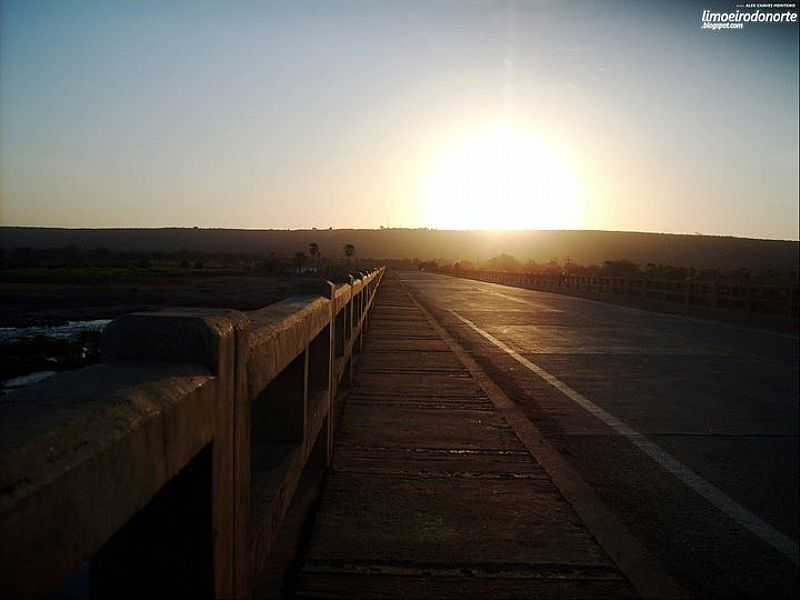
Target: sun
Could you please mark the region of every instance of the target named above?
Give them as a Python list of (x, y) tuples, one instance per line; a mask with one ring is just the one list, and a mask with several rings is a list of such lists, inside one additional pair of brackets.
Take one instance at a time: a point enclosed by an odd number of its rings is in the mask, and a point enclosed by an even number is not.
[(562, 155), (533, 131), (504, 124), (471, 131), (445, 149), (433, 164), (425, 191), (426, 222), (430, 227), (446, 229), (560, 229), (577, 228), (580, 212), (578, 188), (575, 177)]

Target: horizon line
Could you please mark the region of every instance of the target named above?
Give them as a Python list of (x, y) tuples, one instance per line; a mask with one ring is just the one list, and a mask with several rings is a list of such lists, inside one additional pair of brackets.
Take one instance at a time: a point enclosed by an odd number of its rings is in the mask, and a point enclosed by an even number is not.
[(90, 227), (23, 225), (0, 225), (0, 230), (21, 229), (71, 231), (154, 231), (175, 230), (265, 232), (325, 232), (348, 231), (376, 232), (387, 231), (416, 231), (489, 234), (493, 235), (548, 232), (569, 233), (601, 233), (634, 234), (697, 237), (731, 238), (749, 240), (800, 243), (800, 238), (796, 239), (761, 237), (756, 237), (726, 233), (718, 233), (659, 231), (603, 229), (558, 229), (554, 228), (526, 229), (460, 229), (425, 227), (401, 227), (389, 226), (367, 227), (350, 227), (270, 228), (180, 226), (112, 226)]

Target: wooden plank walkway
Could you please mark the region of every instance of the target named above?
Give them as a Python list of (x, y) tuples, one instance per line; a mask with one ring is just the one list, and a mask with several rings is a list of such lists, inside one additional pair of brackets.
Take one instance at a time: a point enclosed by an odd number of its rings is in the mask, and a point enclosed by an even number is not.
[(296, 582), (296, 597), (305, 598), (583, 598), (633, 597), (634, 591), (460, 361), (439, 336), (397, 280), (386, 279), (379, 293), (355, 383), (347, 400), (336, 443), (333, 468), (325, 488), (309, 546)]

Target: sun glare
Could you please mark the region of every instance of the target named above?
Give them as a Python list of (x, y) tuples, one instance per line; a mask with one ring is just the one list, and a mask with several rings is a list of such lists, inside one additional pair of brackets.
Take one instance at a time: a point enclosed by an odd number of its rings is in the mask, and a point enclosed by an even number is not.
[(533, 132), (521, 127), (502, 125), (471, 132), (445, 150), (433, 167), (425, 193), (426, 220), (430, 227), (449, 229), (537, 229), (576, 228), (579, 217), (579, 197), (576, 180), (566, 162), (553, 147), (547, 144)]

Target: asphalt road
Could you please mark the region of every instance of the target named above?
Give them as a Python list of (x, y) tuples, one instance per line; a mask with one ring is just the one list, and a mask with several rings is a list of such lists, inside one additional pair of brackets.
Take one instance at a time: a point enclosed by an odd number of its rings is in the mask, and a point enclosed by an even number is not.
[(424, 273), (402, 272), (397, 274), (413, 294), (523, 410), (646, 548), (660, 560), (666, 571), (699, 598), (795, 598), (799, 592), (797, 554), (799, 500), (798, 426), (798, 337), (701, 320), (659, 314), (570, 297)]

